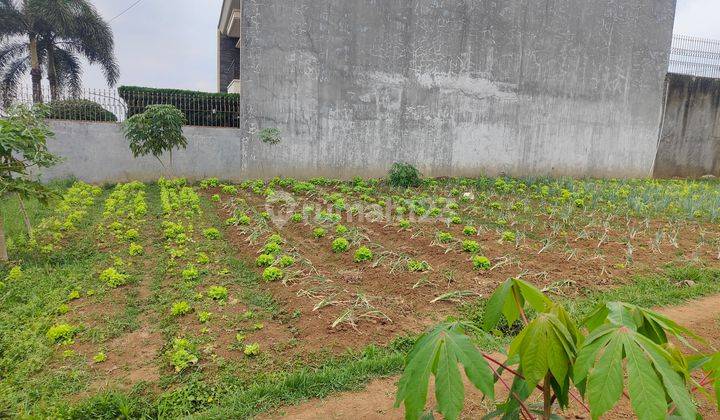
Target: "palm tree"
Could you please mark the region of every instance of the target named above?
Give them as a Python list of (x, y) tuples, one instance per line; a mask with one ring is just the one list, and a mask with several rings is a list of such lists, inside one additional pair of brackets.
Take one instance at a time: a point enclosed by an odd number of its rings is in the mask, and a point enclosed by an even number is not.
[(30, 5), (31, 0), (23, 0), (22, 7), (16, 4), (11, 0), (0, 0), (0, 40), (4, 41), (17, 37), (27, 37), (26, 52), (19, 59), (17, 47), (21, 42), (11, 41), (9, 45), (4, 45), (0, 52), (0, 65), (4, 69), (3, 86), (5, 92), (15, 92), (20, 76), (30, 68), (33, 91), (33, 102), (42, 102), (41, 81), (42, 77), (38, 45), (38, 23)]
[[(41, 66), (46, 66), (51, 99), (55, 100), (59, 98), (59, 93), (64, 87), (75, 93), (79, 90), (81, 74), (80, 56), (84, 57), (92, 64), (99, 64), (102, 68), (108, 84), (112, 86), (117, 82), (119, 71), (113, 52), (114, 44), (111, 28), (102, 18), (92, 4), (86, 0), (24, 0), (20, 3), (9, 0), (0, 0), (0, 40), (6, 40), (0, 48), (0, 84), (10, 95), (15, 93), (21, 77), (30, 69), (33, 86), (33, 102), (42, 102), (41, 80), (42, 76)], [(18, 35), (35, 41), (26, 43), (17, 40)], [(3, 25), (8, 21), (20, 22), (13, 25)]]

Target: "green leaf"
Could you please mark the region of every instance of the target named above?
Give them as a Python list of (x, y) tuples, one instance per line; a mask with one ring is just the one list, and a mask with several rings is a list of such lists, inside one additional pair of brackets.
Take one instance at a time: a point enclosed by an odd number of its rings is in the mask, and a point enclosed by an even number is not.
[(406, 419), (417, 419), (423, 412), (426, 404), (429, 379), (431, 374), (435, 374), (436, 392), (439, 411), (449, 418), (456, 418), (461, 411), (464, 398), (464, 386), (457, 364), (462, 363), (469, 378), (481, 391), (491, 396), (494, 383), (493, 373), (486, 361), (464, 333), (463, 326), (460, 322), (441, 325), (420, 337), (407, 358), (405, 370), (399, 382), (395, 405), (397, 407), (404, 401)]
[(622, 334), (624, 348), (627, 360), (628, 380), (628, 390), (633, 410), (640, 420), (646, 419), (650, 420), (663, 419), (667, 413), (667, 404), (665, 400), (665, 392), (661, 383), (655, 371), (642, 350), (629, 334)]
[(446, 419), (456, 419), (461, 411), (463, 406), (464, 396), (464, 388), (461, 376), (457, 366), (457, 359), (449, 347), (446, 342), (441, 344), (439, 351), (437, 365), (437, 369), (435, 373), (436, 379), (436, 385), (435, 389), (439, 412), (444, 415)]
[[(588, 379), (587, 393), (593, 419), (596, 419), (611, 409), (618, 401), (622, 395), (623, 383), (622, 360), (622, 339), (618, 334), (610, 335), (609, 343), (605, 348), (597, 363), (590, 371)], [(593, 354), (593, 358), (597, 357)]]
[(463, 364), (465, 372), (469, 380), (485, 395), (490, 399), (494, 399), (494, 376), (492, 370), (483, 356), (475, 347), (467, 336), (459, 334), (447, 335), (447, 344), (452, 350), (459, 361)]
[[(683, 418), (695, 418), (697, 414), (697, 410), (691, 398), (686, 385), (681, 374), (674, 369), (670, 361), (674, 359), (672, 355), (664, 349), (644, 336), (638, 334), (635, 338), (637, 343), (647, 354), (652, 361), (655, 370), (659, 373), (666, 392), (670, 398), (676, 405), (676, 412)], [(682, 368), (687, 369), (687, 365)]]
[(536, 312), (546, 312), (553, 304), (541, 291), (531, 284), (520, 279), (514, 279), (514, 283), (519, 289), (523, 297)]
[(548, 327), (549, 322), (546, 317), (538, 317), (529, 324), (526, 328), (527, 332), (522, 338), (522, 343), (519, 347), (520, 365), (530, 388), (533, 388), (543, 379), (549, 368), (548, 363)]
[[(508, 279), (495, 290), (486, 304), (483, 316), (483, 328), (487, 331), (494, 329), (497, 325), (500, 319), (500, 316), (505, 312), (504, 307), (510, 295), (512, 284), (510, 279)], [(509, 319), (507, 314), (505, 318)]]

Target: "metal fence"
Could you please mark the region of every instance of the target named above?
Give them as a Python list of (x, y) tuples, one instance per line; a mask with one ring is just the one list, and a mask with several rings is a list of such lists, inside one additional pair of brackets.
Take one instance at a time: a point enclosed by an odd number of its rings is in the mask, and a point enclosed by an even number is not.
[[(133, 115), (143, 112), (148, 104), (167, 104), (174, 105), (184, 113), (188, 125), (223, 127), (240, 127), (240, 105), (239, 96), (164, 89), (135, 88), (105, 89), (84, 89), (74, 92), (62, 92), (51, 99), (48, 86), (42, 86), (43, 101), (50, 109), (50, 119), (116, 122), (121, 122)], [(8, 107), (18, 104), (24, 104), (29, 106), (33, 104), (33, 92), (31, 86), (21, 86), (13, 92), (5, 92), (0, 99), (0, 115), (4, 114)]]
[(694, 76), (720, 78), (720, 40), (707, 39), (703, 38), (681, 35), (673, 35), (670, 58), (669, 72)]

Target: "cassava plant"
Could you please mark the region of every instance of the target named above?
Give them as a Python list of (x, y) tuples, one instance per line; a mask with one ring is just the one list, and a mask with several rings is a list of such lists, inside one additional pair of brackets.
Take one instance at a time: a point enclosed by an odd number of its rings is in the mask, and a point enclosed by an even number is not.
[[(711, 355), (684, 355), (669, 339), (682, 343), (686, 349), (694, 349), (688, 340), (701, 340), (696, 335), (661, 314), (631, 304), (612, 302), (602, 304), (578, 324), (561, 305), (553, 302), (534, 286), (520, 279), (511, 278), (497, 288), (486, 304), (482, 328), (463, 322), (443, 323), (421, 336), (407, 357), (404, 372), (398, 386), (396, 406), (404, 402), (406, 419), (418, 419), (425, 413), (430, 375), (435, 375), (436, 410), (446, 418), (457, 419), (463, 407), (465, 391), (458, 365), (462, 363), (467, 379), (488, 399), (495, 402), (496, 409), (488, 417), (535, 419), (557, 418), (557, 411), (568, 408), (572, 404), (596, 419), (609, 412), (623, 398), (627, 398), (634, 413), (639, 419), (694, 418), (699, 416), (691, 395), (693, 391), (705, 391), (706, 386), (713, 385), (720, 396), (720, 353)], [(523, 325), (509, 346), (505, 360), (479, 351), (473, 343), (472, 334), (497, 333), (503, 317), (508, 326)], [(495, 386), (498, 382), (505, 388), (507, 397), (504, 401), (495, 401)], [(696, 380), (692, 374), (695, 370), (705, 370), (702, 380)], [(533, 404), (537, 399), (532, 394), (539, 396), (541, 404)]]
[(124, 123), (124, 133), (129, 142), (130, 149), (135, 157), (152, 155), (162, 164), (160, 157), (165, 152), (169, 153), (169, 160), (172, 167), (172, 153), (174, 149), (186, 149), (187, 141), (183, 134), (182, 127), (186, 122), (184, 114), (178, 109), (171, 105), (148, 105), (143, 113), (133, 115)]
[[(47, 107), (37, 106), (30, 108), (23, 106), (18, 106), (9, 109), (7, 116), (0, 119), (0, 198), (4, 198), (7, 194), (15, 193), (20, 201), (21, 209), (29, 233), (29, 219), (24, 212), (23, 197), (31, 197), (43, 202), (54, 195), (53, 191), (46, 187), (32, 176), (31, 171), (35, 169), (49, 167), (57, 163), (60, 159), (48, 151), (46, 142), (53, 134), (45, 123), (44, 118), (47, 114)], [(2, 214), (0, 214), (0, 261), (8, 261)]]

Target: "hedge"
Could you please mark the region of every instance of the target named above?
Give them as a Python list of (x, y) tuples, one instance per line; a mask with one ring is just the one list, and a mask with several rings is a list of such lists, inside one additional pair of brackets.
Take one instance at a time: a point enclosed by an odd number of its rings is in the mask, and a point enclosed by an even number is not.
[(118, 90), (120, 97), (127, 103), (127, 117), (144, 112), (147, 105), (160, 104), (173, 105), (183, 112), (189, 125), (228, 127), (239, 127), (240, 119), (240, 94), (214, 93), (174, 89), (161, 89), (132, 86), (120, 86)]
[(47, 104), (50, 109), (48, 118), (57, 119), (91, 121), (98, 121), (113, 122), (117, 121), (116, 115), (104, 108), (99, 104), (93, 101), (84, 99), (69, 99), (65, 100), (52, 101)]

